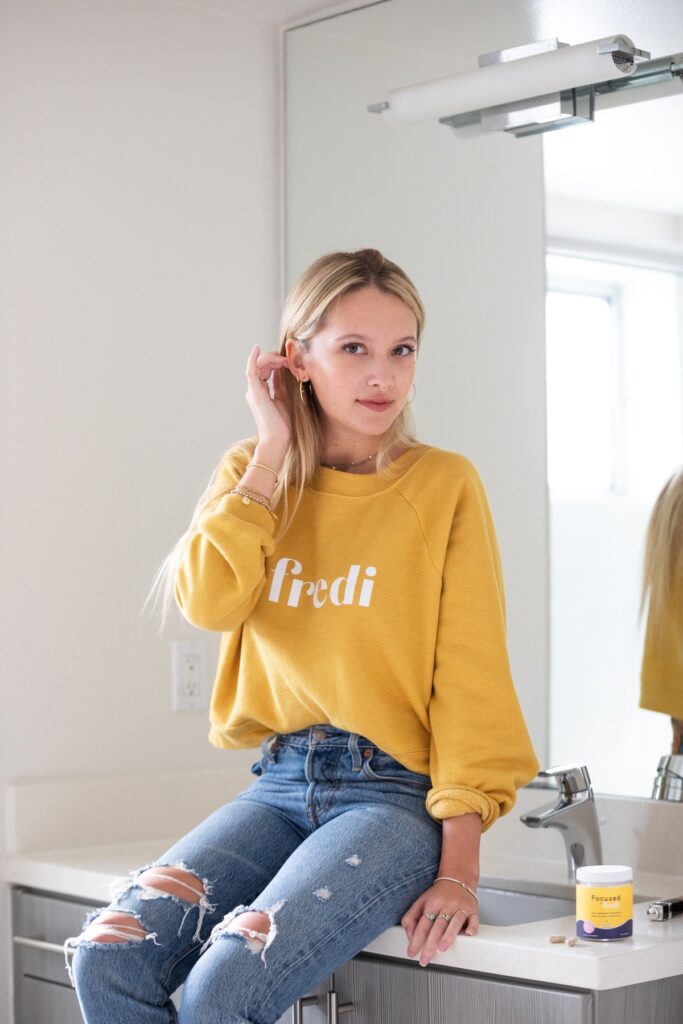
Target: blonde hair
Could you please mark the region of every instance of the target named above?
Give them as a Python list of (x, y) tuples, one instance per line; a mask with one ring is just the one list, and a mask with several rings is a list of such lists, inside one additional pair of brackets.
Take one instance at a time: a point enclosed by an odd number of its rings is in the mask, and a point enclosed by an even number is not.
[[(671, 476), (656, 499), (647, 527), (643, 571), (642, 593), (639, 614), (639, 622), (642, 617), (646, 601), (649, 593), (648, 628), (654, 637), (660, 638), (664, 636), (667, 608), (671, 602), (680, 603), (683, 596), (683, 467)], [(683, 647), (683, 627), (681, 633), (681, 644)]]
[[(306, 353), (310, 348), (310, 340), (325, 324), (326, 318), (334, 303), (347, 293), (369, 286), (401, 298), (415, 315), (417, 322), (416, 340), (418, 352), (425, 319), (425, 310), (416, 288), (401, 268), (374, 249), (363, 249), (353, 252), (333, 252), (318, 258), (301, 276), (287, 298), (281, 315), (279, 354), (286, 355), (286, 339), (294, 337)], [(280, 394), (290, 413), (292, 428), (291, 438), (271, 501), (274, 508), (282, 498), (279, 527), (275, 535), (276, 542), (286, 533), (298, 508), (305, 488), (313, 482), (324, 453), (324, 439), (319, 405), (310, 385), (304, 389), (308, 398), (305, 406), (302, 402), (298, 383), (290, 372), (280, 374)], [(252, 459), (259, 438), (255, 436), (235, 443), (225, 452), (198, 501), (188, 527), (158, 568), (142, 611), (162, 594), (161, 633), (174, 600), (175, 577), (186, 547), (202, 514), (215, 508), (223, 496), (233, 488), (234, 481), (226, 482), (226, 473), (221, 471), (228, 459), (242, 458), (245, 465)], [(407, 404), (380, 440), (375, 463), (377, 470), (387, 470), (391, 465), (390, 451), (398, 446), (401, 450), (418, 445), (411, 412)], [(290, 510), (288, 490), (291, 485), (294, 490), (294, 503)]]

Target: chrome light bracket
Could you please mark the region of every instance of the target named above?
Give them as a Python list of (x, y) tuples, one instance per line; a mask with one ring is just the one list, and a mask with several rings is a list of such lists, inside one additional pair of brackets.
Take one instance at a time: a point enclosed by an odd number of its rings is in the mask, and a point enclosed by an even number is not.
[[(479, 126), (480, 131), (506, 131), (518, 138), (554, 130), (572, 125), (594, 121), (596, 86), (590, 85), (469, 112), (440, 118), (439, 122), (455, 130), (466, 129), (468, 135)], [(483, 54), (478, 56), (478, 66), (482, 67), (552, 51), (569, 45), (555, 37)], [(601, 54), (611, 53), (616, 66), (621, 71), (631, 65), (649, 60), (650, 52), (630, 46), (625, 38), (619, 36), (614, 43), (598, 45), (595, 50)], [(669, 57), (666, 69), (668, 77), (679, 72)], [(621, 76), (626, 83), (634, 76)]]

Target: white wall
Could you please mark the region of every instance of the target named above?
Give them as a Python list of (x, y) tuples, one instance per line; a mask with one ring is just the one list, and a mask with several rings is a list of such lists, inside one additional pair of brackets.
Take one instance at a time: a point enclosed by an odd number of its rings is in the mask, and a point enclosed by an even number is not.
[[(156, 566), (187, 525), (192, 508), (224, 446), (253, 430), (244, 396), (243, 364), (253, 343), (272, 345), (279, 311), (277, 85), (277, 36), (274, 28), (159, 0), (14, 0), (3, 5), (0, 38), (0, 147), (2, 154), (0, 209), (2, 501), (0, 506), (3, 733), (0, 743), (0, 794), (9, 779), (223, 766), (227, 755), (207, 744), (207, 714), (170, 712), (170, 641), (200, 634), (175, 615), (162, 639), (156, 633), (158, 622), (139, 614)], [(1, 970), (0, 1019), (8, 1019), (7, 971)], [(7, 968), (6, 927), (1, 928), (0, 959)], [(8, 919), (8, 900), (3, 886), (0, 921)]]

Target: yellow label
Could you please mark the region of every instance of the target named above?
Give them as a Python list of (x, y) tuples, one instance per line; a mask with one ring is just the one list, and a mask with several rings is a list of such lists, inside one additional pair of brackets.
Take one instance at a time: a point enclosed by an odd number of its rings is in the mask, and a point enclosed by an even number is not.
[(595, 928), (604, 929), (612, 929), (630, 920), (633, 912), (633, 889), (632, 884), (627, 884), (603, 887), (578, 884), (576, 890), (576, 913), (577, 919), (592, 924)]

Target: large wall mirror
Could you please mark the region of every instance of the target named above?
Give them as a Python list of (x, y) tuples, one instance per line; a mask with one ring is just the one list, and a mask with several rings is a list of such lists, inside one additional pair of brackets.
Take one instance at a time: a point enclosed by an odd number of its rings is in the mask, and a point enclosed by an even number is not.
[(288, 30), (285, 39), (285, 261), (287, 286), (312, 259), (330, 249), (375, 245), (404, 266), (423, 294), (429, 316), (417, 373), (416, 417), (420, 439), (467, 454), (480, 469), (491, 498), (505, 569), (511, 661), (517, 686), (540, 760), (546, 765), (568, 761), (588, 764), (597, 792), (649, 797), (658, 761), (671, 748), (671, 726), (666, 716), (638, 708), (643, 626), (637, 619), (645, 526), (658, 491), (683, 460), (683, 194), (677, 180), (683, 152), (683, 95), (595, 113), (595, 122), (518, 140), (502, 131), (463, 139), (438, 122), (392, 127), (365, 109), (387, 90), (475, 68), (478, 55), (554, 36), (570, 45), (622, 32), (655, 58), (683, 50), (683, 11), (664, 0), (607, 1), (596, 9), (548, 0), (471, 3), (460, 0), (384, 0)]

